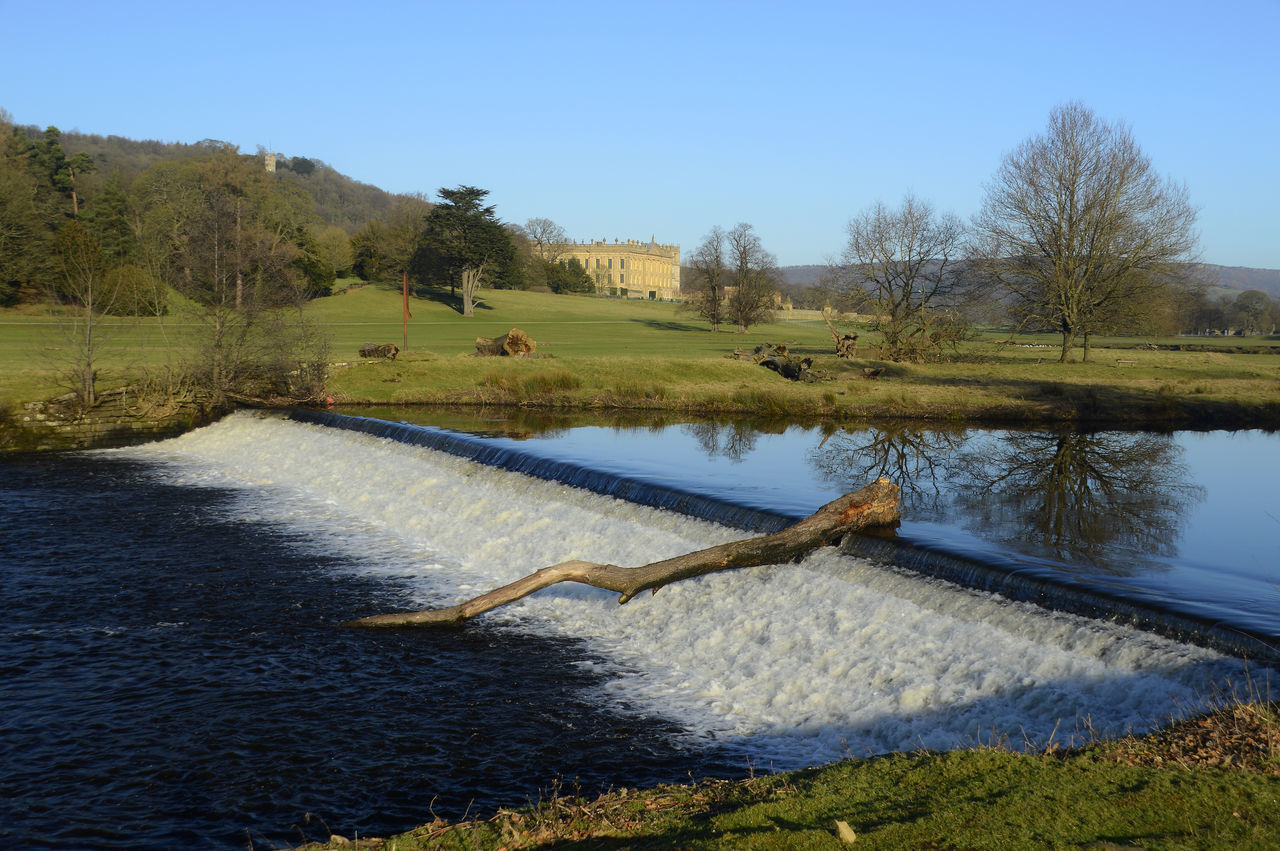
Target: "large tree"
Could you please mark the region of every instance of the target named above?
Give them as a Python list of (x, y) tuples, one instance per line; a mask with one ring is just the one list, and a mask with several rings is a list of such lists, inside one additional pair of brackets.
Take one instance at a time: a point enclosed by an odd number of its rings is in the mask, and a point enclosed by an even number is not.
[(773, 318), (780, 275), (775, 257), (764, 249), (762, 242), (751, 224), (739, 223), (725, 235), (726, 254), (733, 285), (727, 300), (728, 317), (737, 324), (737, 331), (744, 334), (751, 325), (769, 321)]
[(399, 284), (401, 276), (412, 265), (425, 218), (432, 209), (432, 204), (423, 196), (417, 194), (397, 195), (390, 208), (380, 217), (368, 220), (351, 238), (353, 272), (366, 281), (385, 280)]
[(535, 217), (527, 220), (523, 230), (526, 236), (532, 244), (534, 251), (540, 259), (550, 262), (554, 262), (560, 259), (569, 241), (566, 231), (552, 220), (542, 217)]
[(872, 315), (872, 327), (881, 333), (880, 356), (885, 359), (918, 361), (938, 355), (944, 346), (962, 338), (965, 328), (960, 307), (965, 283), (961, 274), (966, 243), (966, 229), (958, 216), (936, 213), (931, 205), (908, 194), (899, 208), (891, 209), (878, 202), (848, 222), (848, 239), (834, 276), (842, 293), (851, 300), (857, 311)]
[(458, 287), (461, 291), (461, 314), (473, 317), (475, 295), (483, 281), (502, 282), (512, 274), (515, 265), (516, 253), (511, 235), (497, 218), (494, 206), (483, 203), (489, 191), (466, 185), (450, 189), (439, 189), (440, 203), (427, 214), (414, 265), (415, 271), (430, 282), (448, 282), (451, 288)]
[(52, 278), (52, 270), (57, 267), (53, 247), (53, 228), (42, 214), (37, 199), (39, 192), (38, 182), (29, 165), (26, 139), (12, 125), (8, 113), (0, 108), (0, 306), (7, 306), (18, 302), (29, 284), (44, 277)]
[(692, 273), (690, 284), (691, 290), (684, 296), (685, 307), (710, 323), (712, 333), (718, 332), (719, 324), (725, 319), (725, 289), (728, 283), (729, 273), (725, 244), (726, 236), (722, 228), (714, 225), (690, 257)]
[(1132, 318), (1185, 276), (1196, 240), (1195, 217), (1185, 186), (1160, 178), (1125, 126), (1104, 121), (1082, 104), (1073, 102), (1053, 109), (1046, 132), (1025, 141), (1005, 157), (990, 186), (974, 225), (981, 242), (981, 269), (1006, 292), (1009, 306), (1027, 326), (1062, 333), (1061, 360), (1066, 361), (1077, 335), (1084, 335), (1086, 360), (1088, 334), (1116, 328), (1119, 317)]
[(142, 231), (141, 245), (155, 276), (169, 282), (185, 296), (202, 331), (192, 337), (199, 350), (194, 352), (190, 372), (216, 405), (232, 397), (307, 399), (316, 395), (326, 347), (297, 308), (313, 287), (307, 276), (309, 227), (307, 199), (265, 172), (255, 157), (242, 157), (233, 150), (218, 149), (209, 156), (153, 166), (134, 183)]
[(1234, 301), (1232, 314), (1243, 332), (1250, 335), (1273, 333), (1273, 327), (1271, 320), (1272, 308), (1271, 298), (1264, 292), (1257, 290), (1248, 290), (1238, 294)]

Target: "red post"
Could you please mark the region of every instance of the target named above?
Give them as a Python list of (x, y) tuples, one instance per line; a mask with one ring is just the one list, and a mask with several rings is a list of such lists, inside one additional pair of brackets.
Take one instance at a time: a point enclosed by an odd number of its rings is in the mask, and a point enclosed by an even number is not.
[(402, 348), (407, 351), (407, 325), (408, 321), (411, 316), (409, 309), (409, 298), (407, 278), (407, 269), (403, 275), (403, 344)]

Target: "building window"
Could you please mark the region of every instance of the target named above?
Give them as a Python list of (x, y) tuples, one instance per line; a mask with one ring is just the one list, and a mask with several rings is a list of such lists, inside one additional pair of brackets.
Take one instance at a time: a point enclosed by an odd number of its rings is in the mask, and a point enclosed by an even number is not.
[(625, 263), (625, 258), (621, 258), (623, 259), (620, 259), (620, 269), (624, 269), (626, 268)]
[(612, 269), (613, 267), (613, 258), (608, 258), (608, 268)]
[(625, 284), (625, 273), (620, 272), (619, 279), (619, 283), (621, 284)]

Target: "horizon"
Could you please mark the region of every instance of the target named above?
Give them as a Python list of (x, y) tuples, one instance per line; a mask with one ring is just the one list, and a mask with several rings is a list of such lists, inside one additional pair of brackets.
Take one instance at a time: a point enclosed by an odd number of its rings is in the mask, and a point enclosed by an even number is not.
[(1, 0), (11, 36), (0, 61), (0, 78), (12, 81), (0, 98), (15, 125), (182, 144), (221, 138), (248, 154), (260, 149), (319, 160), (344, 175), (393, 193), (435, 194), (439, 188), (465, 184), (487, 189), (501, 219), (518, 225), (536, 216), (552, 219), (575, 240), (655, 238), (690, 254), (711, 227), (750, 222), (781, 266), (821, 265), (843, 249), (847, 221), (878, 201), (895, 207), (908, 192), (967, 220), (1006, 152), (1044, 130), (1053, 107), (1078, 99), (1105, 121), (1125, 124), (1160, 176), (1185, 184), (1199, 214), (1200, 262), (1227, 267), (1280, 270), (1280, 160), (1273, 151), (1280, 134), (1280, 71), (1270, 39), (1280, 26), (1280, 1), (1249, 0), (1211, 9), (1190, 2), (1118, 4), (1085, 0), (1064, 20), (1060, 11), (997, 1), (961, 8), (931, 1), (901, 10), (807, 1), (780, 10), (768, 3), (651, 3), (642, 11), (572, 2), (497, 3), (498, 13), (455, 2), (377, 4), (352, 19), (346, 7), (330, 2), (262, 7), (235, 0), (212, 11), (147, 1), (75, 5), (72, 26), (57, 30), (56, 61), (49, 61), (49, 16), (31, 5)]

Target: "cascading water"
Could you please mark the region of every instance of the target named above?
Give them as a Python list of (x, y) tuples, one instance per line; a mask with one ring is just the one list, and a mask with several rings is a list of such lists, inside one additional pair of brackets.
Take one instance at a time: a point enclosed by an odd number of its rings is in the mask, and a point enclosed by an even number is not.
[[(17, 597), (0, 688), (0, 747), (15, 757), (1, 786), (0, 834), (17, 844), (107, 845), (243, 844), (246, 834), (286, 840), (307, 811), (322, 813), (333, 830), (384, 832), (442, 815), (517, 805), (560, 776), (595, 788), (745, 771), (749, 764), (785, 769), (894, 749), (959, 747), (1006, 735), (1034, 747), (1087, 726), (1091, 736), (1146, 729), (1249, 679), (1244, 664), (1214, 652), (1104, 621), (1086, 619), (955, 587), (824, 548), (797, 564), (754, 568), (677, 583), (624, 605), (598, 588), (560, 585), (490, 613), (459, 633), (374, 634), (337, 627), (342, 619), (385, 610), (447, 605), (570, 557), (634, 566), (743, 536), (727, 526), (488, 466), (418, 445), (298, 421), (239, 414), (174, 440), (82, 455), (87, 483), (67, 492), (37, 492), (58, 480), (56, 466), (6, 503), (5, 518), (28, 525), (9, 531), (0, 558)], [(75, 513), (57, 532), (31, 506)], [(99, 544), (86, 539), (99, 518), (117, 518)]]
[[(1115, 625), (1073, 618), (956, 589), (929, 590), (929, 607), (913, 599), (922, 581), (824, 550), (796, 566), (752, 569), (674, 585), (620, 607), (609, 593), (581, 586), (558, 586), (489, 615), (495, 622), (536, 632), (583, 639), (612, 666), (610, 681), (599, 697), (605, 706), (675, 720), (693, 736), (731, 742), (783, 768), (838, 758), (848, 745), (858, 753), (916, 746), (947, 747), (975, 740), (994, 725), (1040, 740), (1066, 719), (1090, 717), (1095, 729), (1117, 732), (1146, 724), (1210, 685), (1209, 671), (1235, 667), (1215, 654)], [(148, 449), (152, 456), (193, 454), (203, 477), (213, 473), (261, 492), (263, 516), (305, 527), (305, 536), (328, 550), (359, 548), (362, 569), (394, 580), (410, 606), (441, 605), (509, 582), (543, 566), (573, 557), (632, 566), (739, 537), (725, 527), (494, 468), (395, 441), (303, 425), (240, 416), (224, 424), (221, 436), (212, 430)], [(868, 592), (868, 573), (897, 590)]]
[[(1264, 664), (1280, 664), (1280, 650), (1273, 637), (1241, 626), (1220, 623), (1212, 606), (1183, 600), (1181, 609), (1173, 609), (1160, 594), (1146, 594), (1134, 587), (1112, 589), (1103, 583), (1082, 581), (1059, 570), (1037, 570), (1033, 564), (986, 554), (982, 556), (872, 537), (850, 536), (844, 543), (844, 552), (905, 567), (922, 575), (940, 578), (972, 589), (993, 592), (1011, 600), (1033, 603), (1058, 611), (1127, 624), (1180, 641), (1194, 643)], [(743, 505), (720, 496), (693, 493), (688, 489), (597, 469), (577, 462), (537, 455), (502, 443), (454, 431), (322, 411), (299, 410), (290, 415), (294, 420), (343, 429), (439, 450), (488, 465), (761, 534), (777, 531), (804, 516), (805, 512)]]

